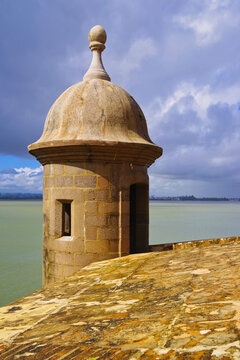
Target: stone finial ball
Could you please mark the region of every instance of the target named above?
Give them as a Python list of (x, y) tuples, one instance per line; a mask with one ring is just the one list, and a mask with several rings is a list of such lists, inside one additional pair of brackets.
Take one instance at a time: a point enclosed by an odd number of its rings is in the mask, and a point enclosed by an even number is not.
[(107, 36), (105, 30), (102, 26), (98, 25), (97, 25), (90, 29), (88, 36), (88, 39), (90, 43), (93, 42), (99, 42), (103, 44), (105, 44)]

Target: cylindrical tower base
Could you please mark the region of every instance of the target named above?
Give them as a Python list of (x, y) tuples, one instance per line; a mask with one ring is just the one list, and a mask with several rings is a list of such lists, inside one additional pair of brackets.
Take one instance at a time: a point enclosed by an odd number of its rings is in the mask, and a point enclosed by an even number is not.
[[(43, 249), (43, 286), (74, 273), (84, 266), (92, 262), (126, 255), (130, 253), (130, 249), (135, 247), (136, 252), (142, 252), (147, 251), (148, 245), (148, 183), (147, 166), (124, 163), (87, 162), (75, 163), (68, 163), (62, 164), (48, 164), (44, 166), (43, 213), (43, 236), (44, 240)], [(138, 233), (138, 244), (134, 245)], [(136, 200), (136, 188), (139, 194)]]

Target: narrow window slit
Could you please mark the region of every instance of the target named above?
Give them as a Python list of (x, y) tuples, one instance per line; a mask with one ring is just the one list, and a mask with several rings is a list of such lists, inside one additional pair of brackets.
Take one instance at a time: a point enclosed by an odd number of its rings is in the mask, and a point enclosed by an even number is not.
[(63, 202), (62, 205), (62, 236), (71, 236), (71, 202)]

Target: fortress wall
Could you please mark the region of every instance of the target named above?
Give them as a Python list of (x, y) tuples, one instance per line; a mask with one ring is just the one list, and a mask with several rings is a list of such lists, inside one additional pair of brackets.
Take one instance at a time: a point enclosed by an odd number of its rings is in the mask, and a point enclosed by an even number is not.
[(212, 246), (217, 244), (221, 245), (226, 244), (233, 242), (237, 242), (240, 241), (240, 236), (234, 236), (232, 237), (216, 238), (210, 239), (196, 240), (184, 242), (169, 243), (152, 245), (149, 246), (149, 251), (151, 252), (155, 252), (171, 250), (180, 250), (180, 249), (204, 247)]
[(75, 274), (46, 288), (39, 290), (0, 309), (0, 359), (26, 359), (31, 360), (54, 359), (85, 359), (139, 359), (144, 360), (191, 359), (234, 360), (239, 359), (240, 349), (240, 304), (239, 300), (240, 288), (240, 264), (239, 259), (240, 241), (233, 241), (226, 244), (209, 247), (191, 247), (174, 251), (145, 253), (97, 262), (85, 267)]

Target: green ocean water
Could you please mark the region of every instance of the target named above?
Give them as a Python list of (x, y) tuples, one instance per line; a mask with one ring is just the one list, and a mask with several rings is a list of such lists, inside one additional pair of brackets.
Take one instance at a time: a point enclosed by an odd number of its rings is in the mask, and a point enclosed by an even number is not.
[(41, 287), (42, 249), (42, 201), (0, 201), (0, 306), (4, 305), (36, 290)]
[[(42, 239), (42, 201), (0, 201), (0, 306), (4, 305), (10, 302), (41, 288)], [(155, 202), (150, 202), (150, 244), (154, 244), (204, 239), (210, 238), (240, 235), (240, 202)]]
[(162, 202), (152, 201), (150, 204), (150, 213), (149, 240), (150, 244), (166, 243), (188, 241), (240, 235), (240, 201), (217, 201), (213, 202), (201, 201), (194, 201)]

